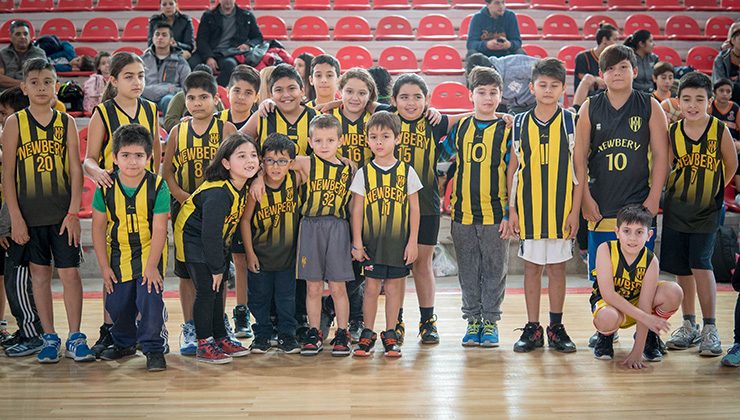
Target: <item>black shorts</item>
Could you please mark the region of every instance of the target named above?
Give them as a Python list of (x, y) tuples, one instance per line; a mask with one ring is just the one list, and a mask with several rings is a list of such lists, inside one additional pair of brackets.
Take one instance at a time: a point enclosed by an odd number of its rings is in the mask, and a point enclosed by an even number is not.
[(230, 249), (231, 253), (240, 254), (244, 254), (245, 250), (244, 245), (239, 227), (238, 225), (235, 233), (232, 238), (232, 243), (231, 241)]
[(68, 233), (65, 231), (62, 235), (58, 235), (61, 228), (61, 224), (31, 227), (27, 228), (30, 238), (26, 246), (28, 253), (30, 262), (37, 265), (47, 266), (51, 266), (53, 258), (55, 268), (76, 268), (80, 266), (80, 246), (68, 245)]
[(418, 238), (418, 245), (426, 245), (435, 246), (437, 242), (440, 224), (440, 215), (422, 215), (420, 218)]
[(388, 279), (404, 278), (409, 275), (410, 271), (409, 267), (401, 267), (378, 264), (372, 264), (369, 260), (364, 264), (365, 276), (366, 278), (383, 280)]
[(692, 275), (692, 269), (712, 270), (712, 258), (716, 236), (716, 233), (689, 233), (679, 232), (669, 228), (664, 225), (662, 230), (661, 243), (660, 266), (661, 270), (679, 276), (687, 276)]
[(183, 279), (190, 279), (190, 275), (187, 268), (187, 264), (183, 262), (176, 260), (174, 262), (174, 268), (173, 272), (175, 276), (180, 278)]

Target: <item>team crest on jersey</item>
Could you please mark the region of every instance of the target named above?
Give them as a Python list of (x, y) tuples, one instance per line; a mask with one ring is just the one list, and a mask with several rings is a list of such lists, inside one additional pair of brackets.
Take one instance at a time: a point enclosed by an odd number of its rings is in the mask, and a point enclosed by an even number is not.
[(641, 127), (642, 122), (642, 118), (639, 116), (631, 116), (629, 120), (629, 124), (630, 128), (633, 132), (638, 132)]
[(55, 140), (59, 141), (63, 141), (64, 139), (64, 134), (65, 132), (64, 127), (60, 126), (55, 126), (54, 129), (54, 136)]
[(712, 154), (716, 153), (717, 147), (717, 141), (712, 139), (707, 141), (707, 146), (708, 152)]
[(405, 189), (406, 176), (404, 175), (397, 175), (396, 180), (396, 187), (403, 190), (404, 189)]
[(210, 133), (209, 140), (210, 144), (214, 146), (218, 146), (219, 142), (219, 133)]
[(419, 133), (425, 133), (426, 131), (426, 120), (423, 118), (416, 123), (416, 132)]
[(639, 279), (644, 278), (645, 272), (646, 272), (646, 268), (642, 267), (638, 267), (636, 270), (636, 278)]

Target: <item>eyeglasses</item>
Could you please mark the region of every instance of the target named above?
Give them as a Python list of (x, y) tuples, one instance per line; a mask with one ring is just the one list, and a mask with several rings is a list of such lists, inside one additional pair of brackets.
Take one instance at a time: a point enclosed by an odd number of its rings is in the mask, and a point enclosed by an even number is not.
[(279, 166), (284, 166), (288, 165), (291, 161), (292, 160), (284, 159), (280, 159), (276, 160), (271, 158), (267, 158), (263, 161), (265, 165), (270, 166), (277, 164)]

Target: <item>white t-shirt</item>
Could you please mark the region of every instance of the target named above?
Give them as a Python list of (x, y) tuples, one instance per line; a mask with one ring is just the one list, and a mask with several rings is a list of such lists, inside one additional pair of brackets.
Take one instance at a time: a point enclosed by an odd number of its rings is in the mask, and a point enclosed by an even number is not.
[[(413, 167), (409, 166), (408, 179), (406, 183), (407, 187), (407, 195), (409, 195), (417, 192), (423, 188), (423, 186), (418, 176)], [(365, 180), (363, 168), (360, 168), (355, 175), (350, 187), (350, 191), (358, 194), (364, 197), (366, 193), (365, 188)], [(377, 162), (373, 161), (374, 165), (384, 171), (391, 169), (395, 164), (388, 166), (382, 166), (377, 164)]]

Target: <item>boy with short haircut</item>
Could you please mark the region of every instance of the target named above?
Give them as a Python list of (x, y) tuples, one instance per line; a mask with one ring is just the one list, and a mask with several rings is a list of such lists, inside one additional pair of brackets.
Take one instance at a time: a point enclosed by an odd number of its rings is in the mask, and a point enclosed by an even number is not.
[(166, 370), (164, 351), (167, 344), (167, 314), (162, 296), (163, 289), (163, 277), (166, 265), (167, 220), (169, 213), (169, 191), (163, 179), (146, 169), (152, 153), (152, 139), (149, 130), (137, 123), (120, 127), (114, 132), (112, 143), (114, 161), (118, 168), (111, 176), (114, 186), (96, 189), (93, 200), (92, 239), (107, 295), (106, 308), (114, 324), (110, 330), (114, 344), (101, 352), (101, 360), (115, 360), (135, 355), (137, 342), (146, 356), (148, 372)]
[(363, 305), (365, 327), (361, 332), (355, 356), (369, 356), (377, 338), (374, 327), (381, 285), (385, 293), (385, 331), (380, 333), (386, 357), (401, 357), (401, 351), (395, 329), (396, 318), (404, 298), (404, 283), (418, 254), (417, 242), (419, 223), (418, 191), (423, 188), (419, 177), (411, 166), (395, 158), (394, 149), (400, 142), (400, 118), (384, 110), (371, 116), (367, 123), (367, 142), (374, 155), (373, 160), (357, 171), (350, 188), (354, 195), (352, 207), (352, 255), (354, 260), (363, 263), (366, 278)]
[(732, 82), (728, 79), (724, 78), (719, 80), (713, 85), (714, 99), (711, 108), (711, 115), (724, 123), (729, 130), (732, 137), (735, 141), (740, 141), (740, 105), (732, 101)]
[(544, 345), (544, 331), (539, 321), (542, 272), (547, 267), (550, 308), (550, 322), (547, 328), (548, 346), (560, 352), (568, 353), (576, 351), (576, 347), (565, 330), (562, 321), (566, 287), (566, 263), (572, 256), (572, 245), (579, 227), (580, 195), (582, 187), (574, 176), (572, 164), (572, 152), (574, 145), (575, 117), (572, 112), (561, 109), (557, 102), (565, 91), (566, 70), (562, 62), (554, 58), (547, 58), (536, 63), (532, 70), (530, 89), (538, 102), (533, 110), (517, 115), (514, 122), (513, 141), (508, 170), (509, 186), (509, 228), (513, 237), (520, 240), (519, 257), (525, 260), (524, 284), (528, 321), (519, 340), (514, 345), (514, 352), (528, 352)]
[(501, 316), (501, 304), (504, 298), (508, 256), (508, 212), (506, 174), (510, 147), (510, 130), (496, 112), (501, 99), (502, 78), (493, 68), (475, 67), (468, 76), (468, 86), (474, 107), (474, 115), (466, 117), (455, 124), (443, 144), (447, 155), (457, 154), (457, 171), (454, 182), (451, 201), (452, 237), (458, 261), (462, 300), (463, 318), (469, 322), (461, 343), (465, 346), (496, 347), (500, 344), (497, 323)]
[(56, 74), (51, 64), (43, 59), (31, 59), (24, 64), (22, 90), (29, 98), (30, 106), (8, 118), (5, 125), (2, 139), (4, 155), (3, 161), (4, 197), (10, 213), (12, 248), (28, 244), (34, 296), (44, 332), (44, 347), (37, 356), (40, 363), (55, 363), (59, 361), (61, 341), (55, 331), (53, 317), (53, 303), (51, 294), (52, 256), (63, 285), (69, 326), (69, 336), (65, 346), (65, 355), (77, 361), (92, 361), (96, 359), (86, 343), (86, 336), (79, 331), (82, 311), (82, 288), (79, 271), (80, 255), (79, 243), (80, 227), (78, 217), (82, 188), (82, 171), (76, 125), (71, 117), (50, 108), (49, 102), (54, 93)]
[(311, 108), (331, 102), (335, 100), (338, 89), (338, 83), (341, 72), (340, 63), (336, 58), (328, 54), (322, 54), (317, 56), (311, 61), (309, 77), (309, 82), (313, 87), (317, 97), (305, 104)]
[(653, 68), (653, 81), (657, 87), (652, 93), (653, 97), (660, 103), (667, 99), (671, 98), (673, 95), (672, 90), (674, 82), (674, 68), (669, 62), (657, 62)]
[(597, 277), (590, 299), (593, 323), (597, 330), (597, 338), (594, 348), (594, 357), (601, 360), (612, 360), (614, 355), (612, 335), (620, 328), (627, 328), (636, 324), (635, 341), (631, 352), (622, 364), (628, 368), (640, 369), (645, 367), (641, 361), (656, 362), (662, 360), (662, 355), (658, 348), (646, 346), (646, 341), (649, 331), (656, 335), (671, 327), (667, 320), (678, 308), (683, 295), (679, 286), (672, 282), (658, 281), (659, 263), (652, 251), (645, 244), (653, 234), (651, 228), (653, 216), (650, 210), (638, 204), (631, 204), (621, 209), (617, 214), (616, 231), (617, 239), (601, 243), (597, 251), (595, 272)]
[[(716, 284), (712, 266), (712, 256), (723, 205), (723, 191), (737, 169), (736, 153), (729, 129), (720, 120), (707, 114), (708, 104), (712, 94), (712, 83), (708, 76), (698, 72), (691, 72), (680, 79), (678, 94), (684, 118), (670, 127), (669, 132), (671, 144), (669, 155), (672, 166), (663, 203), (663, 227), (661, 241), (662, 270), (676, 275), (684, 294), (682, 305), (684, 322), (667, 343), (668, 348), (680, 350), (699, 344), (699, 354), (703, 356), (719, 356), (722, 352), (719, 335), (715, 323), (716, 297)], [(694, 295), (698, 295), (703, 317), (703, 326), (701, 333), (695, 321), (694, 308)]]
[[(186, 106), (192, 118), (173, 127), (168, 137), (162, 169), (162, 176), (166, 180), (172, 197), (171, 202), (172, 222), (176, 220), (181, 206), (204, 180), (204, 172), (223, 139), (236, 132), (236, 128), (229, 122), (222, 121), (214, 117), (217, 92), (217, 85), (213, 76), (204, 72), (196, 71), (189, 74), (185, 81), (185, 94)], [(195, 355), (197, 347), (193, 317), (193, 306), (195, 299), (195, 289), (184, 263), (175, 260), (174, 274), (180, 278), (180, 299), (185, 322), (183, 326), (183, 342), (179, 351), (184, 355)]]

